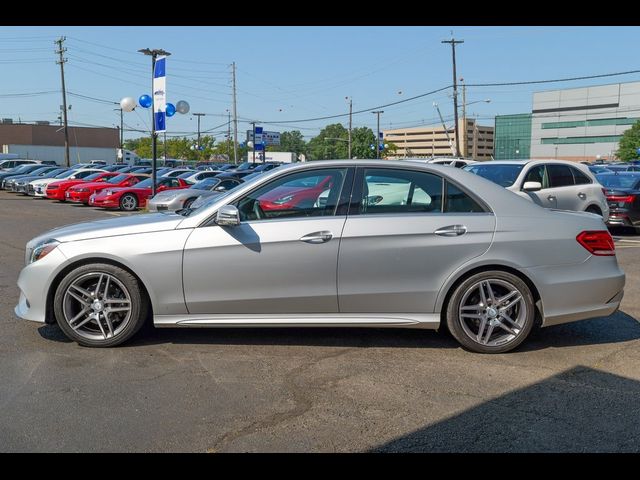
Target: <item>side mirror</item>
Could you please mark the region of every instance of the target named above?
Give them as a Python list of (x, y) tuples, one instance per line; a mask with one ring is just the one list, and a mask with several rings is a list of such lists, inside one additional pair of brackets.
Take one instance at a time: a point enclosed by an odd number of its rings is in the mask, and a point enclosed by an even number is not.
[(221, 226), (238, 226), (240, 223), (240, 217), (238, 209), (233, 205), (223, 205), (218, 211), (216, 217), (216, 223)]
[(529, 182), (525, 182), (522, 188), (523, 191), (532, 192), (538, 191), (542, 189), (542, 185), (540, 182), (536, 182), (528, 181)]
[(156, 191), (160, 192), (161, 191), (165, 190), (168, 188), (164, 185), (161, 185), (157, 187)]

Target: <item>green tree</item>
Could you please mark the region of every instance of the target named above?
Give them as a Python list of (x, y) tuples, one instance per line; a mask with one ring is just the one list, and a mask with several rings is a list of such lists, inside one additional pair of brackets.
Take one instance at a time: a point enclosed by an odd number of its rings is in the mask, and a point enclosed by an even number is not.
[(627, 161), (638, 158), (637, 148), (640, 148), (640, 121), (637, 121), (632, 127), (625, 131), (619, 143), (619, 148), (616, 154), (621, 160)]
[(352, 129), (352, 156), (361, 159), (367, 159), (376, 158), (376, 151), (370, 147), (376, 143), (374, 131), (367, 127), (360, 127)]
[(348, 132), (342, 124), (331, 124), (322, 129), (318, 136), (311, 139), (308, 144), (308, 154), (311, 160), (332, 159), (344, 159), (348, 157)]

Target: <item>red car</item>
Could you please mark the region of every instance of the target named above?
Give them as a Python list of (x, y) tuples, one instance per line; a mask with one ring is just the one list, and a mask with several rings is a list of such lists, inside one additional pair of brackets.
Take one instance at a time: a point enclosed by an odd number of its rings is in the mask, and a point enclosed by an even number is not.
[[(108, 188), (95, 193), (89, 197), (89, 205), (98, 207), (111, 208), (118, 208), (125, 211), (132, 211), (138, 208), (145, 208), (148, 199), (152, 194), (152, 179), (149, 178), (130, 187)], [(181, 189), (189, 187), (191, 184), (179, 178), (162, 177), (157, 179), (157, 192), (170, 189)]]
[(91, 170), (82, 170), (67, 179), (56, 181), (48, 184), (45, 193), (46, 197), (53, 200), (58, 200), (62, 202), (66, 201), (66, 196), (65, 194), (68, 188), (81, 183), (96, 181), (103, 178), (108, 178), (116, 174), (110, 172), (106, 172), (102, 170), (93, 169)]
[(90, 196), (95, 193), (106, 188), (126, 187), (135, 185), (139, 182), (147, 179), (150, 175), (136, 174), (114, 174), (111, 178), (104, 177), (94, 182), (89, 182), (73, 186), (66, 191), (66, 200), (73, 202), (88, 205)]
[(318, 200), (322, 192), (331, 188), (333, 180), (333, 176), (319, 175), (317, 177), (305, 178), (302, 180), (293, 180), (284, 184), (265, 195), (260, 196), (258, 199), (260, 208), (265, 211), (307, 208), (313, 207)]

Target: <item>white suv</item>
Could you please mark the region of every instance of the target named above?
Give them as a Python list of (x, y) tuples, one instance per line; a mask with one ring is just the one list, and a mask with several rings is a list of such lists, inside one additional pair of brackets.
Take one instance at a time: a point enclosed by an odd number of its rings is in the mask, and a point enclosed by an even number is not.
[(544, 207), (557, 209), (589, 212), (601, 215), (606, 223), (609, 215), (609, 208), (602, 187), (595, 178), (586, 165), (575, 162), (549, 159), (549, 160), (499, 161), (478, 162), (463, 168), (494, 182), (523, 197), (527, 198)]

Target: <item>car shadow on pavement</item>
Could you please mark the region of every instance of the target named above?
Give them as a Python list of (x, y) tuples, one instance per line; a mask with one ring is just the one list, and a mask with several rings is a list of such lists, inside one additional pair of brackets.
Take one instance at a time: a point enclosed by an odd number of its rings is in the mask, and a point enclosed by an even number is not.
[[(328, 328), (323, 327), (303, 328), (154, 328), (147, 324), (132, 340), (125, 343), (122, 347), (131, 347), (164, 344), (199, 344), (324, 346), (355, 347), (440, 348), (460, 348), (458, 343), (448, 333), (416, 328)], [(640, 321), (622, 312), (617, 312), (611, 316), (549, 327), (533, 331), (528, 339), (515, 351), (533, 351), (548, 348), (558, 348), (584, 345), (611, 344), (640, 339)], [(38, 328), (39, 333), (44, 339), (66, 343), (71, 342), (56, 325), (44, 325)]]
[(578, 366), (541, 381), (482, 403), (434, 424), (426, 426), (374, 448), (372, 452), (628, 452), (640, 452), (640, 408), (637, 401), (640, 396), (640, 382), (609, 373), (582, 366)]

